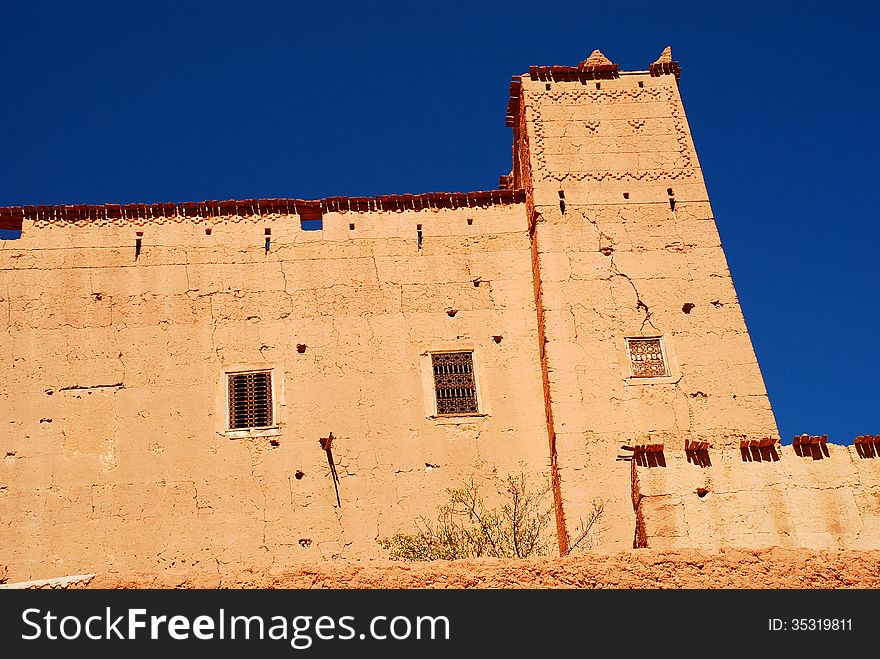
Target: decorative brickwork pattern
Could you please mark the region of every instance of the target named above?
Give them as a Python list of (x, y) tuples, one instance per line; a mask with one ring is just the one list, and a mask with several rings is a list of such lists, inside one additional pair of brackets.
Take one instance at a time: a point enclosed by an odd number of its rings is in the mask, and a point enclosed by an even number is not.
[[(536, 91), (529, 94), (534, 100), (528, 108), (530, 112), (529, 119), (534, 128), (535, 139), (531, 151), (536, 163), (536, 174), (539, 180), (573, 181), (595, 180), (638, 181), (683, 180), (695, 179), (698, 175), (689, 142), (686, 124), (672, 91), (668, 89), (650, 88), (612, 90), (576, 90)], [(593, 171), (553, 171), (547, 160), (547, 123), (543, 113), (543, 106), (556, 107), (561, 104), (575, 107), (598, 103), (632, 103), (642, 101), (662, 101), (668, 104), (681, 167), (620, 171), (603, 170)], [(638, 118), (627, 122), (634, 134), (640, 134), (645, 126), (645, 119)], [(598, 122), (589, 121), (586, 125), (592, 135), (597, 133)]]

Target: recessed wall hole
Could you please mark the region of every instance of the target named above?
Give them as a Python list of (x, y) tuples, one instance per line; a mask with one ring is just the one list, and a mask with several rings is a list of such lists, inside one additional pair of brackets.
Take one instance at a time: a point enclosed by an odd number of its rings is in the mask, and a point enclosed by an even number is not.
[(298, 353), (303, 354), (306, 350), (306, 345), (304, 344), (297, 344), (296, 348)]
[(625, 199), (629, 199), (629, 194), (628, 192), (624, 192), (623, 194), (623, 198)]
[(268, 252), (270, 251), (271, 231), (271, 229), (267, 228), (264, 230), (265, 240), (265, 251)]
[(719, 300), (715, 300), (711, 302), (712, 305), (717, 308), (723, 307), (725, 305)]
[(493, 335), (492, 340), (497, 344), (501, 342), (503, 338), (503, 336), (501, 335)]
[(468, 226), (473, 225), (473, 219), (471, 218), (467, 218), (467, 224), (470, 225)]
[(209, 236), (212, 234), (212, 228), (208, 227), (206, 228), (205, 229), (205, 234)]
[(421, 248), (423, 239), (422, 229), (422, 225), (421, 224), (417, 224), (417, 244), (419, 248)]
[(600, 84), (601, 83), (597, 82), (595, 84), (596, 89), (599, 90), (600, 88)]
[(474, 287), (480, 287), (482, 281), (480, 277), (476, 277), (472, 282)]
[(709, 489), (704, 487), (700, 487), (696, 489), (696, 493), (699, 498), (703, 498), (709, 493)]
[(450, 308), (446, 310), (447, 315), (451, 317), (454, 317), (457, 313), (457, 309), (451, 308)]
[(694, 309), (696, 305), (692, 303), (688, 302), (689, 303), (685, 303), (682, 307), (682, 311), (686, 314), (690, 313), (692, 309)]
[(323, 220), (322, 216), (316, 216), (318, 217), (310, 216), (304, 217), (300, 216), (300, 228), (304, 231), (321, 231), (323, 228)]
[(701, 391), (697, 391), (690, 394), (690, 397), (695, 398), (699, 397), (704, 399), (707, 398), (707, 394)]
[(304, 472), (298, 469), (295, 473), (294, 475), (297, 480), (301, 480), (305, 474), (304, 473)]
[(559, 201), (559, 205), (561, 213), (565, 214), (565, 207), (566, 207), (564, 199), (560, 199)]
[(600, 249), (601, 253), (606, 256), (610, 256), (613, 252), (614, 251), (613, 247), (609, 246), (605, 246)]
[(46, 395), (50, 396), (54, 394), (54, 392), (52, 389), (48, 389), (46, 390), (45, 391)]
[(101, 301), (103, 299), (103, 295), (99, 292), (98, 293), (94, 293), (92, 294), (92, 298), (97, 301)]
[(643, 81), (639, 81), (638, 83), (638, 87), (642, 88), (644, 87), (644, 83)]
[(667, 188), (667, 193), (669, 196), (673, 196), (673, 189), (671, 188)]
[(138, 232), (135, 243), (135, 258), (137, 259), (141, 253), (142, 245), (142, 238), (139, 236), (142, 236), (142, 232)]
[(350, 223), (349, 226), (349, 230), (353, 230), (355, 229), (355, 225), (354, 223)]
[(279, 440), (272, 438), (274, 439), (270, 439), (270, 445), (274, 448), (278, 447), (280, 444)]
[(673, 212), (675, 210), (675, 206), (676, 202), (674, 198), (670, 198), (669, 201), (670, 208)]
[(300, 538), (298, 542), (300, 546), (304, 548), (308, 548), (312, 543), (312, 540), (309, 538)]
[(550, 89), (551, 91), (551, 85), (550, 83), (546, 83), (545, 85), (545, 89), (549, 91)]
[(558, 195), (560, 199), (564, 199), (565, 198), (565, 194), (563, 190), (559, 190), (558, 193)]
[(40, 421), (40, 423), (52, 423), (53, 419), (51, 418), (41, 418)]

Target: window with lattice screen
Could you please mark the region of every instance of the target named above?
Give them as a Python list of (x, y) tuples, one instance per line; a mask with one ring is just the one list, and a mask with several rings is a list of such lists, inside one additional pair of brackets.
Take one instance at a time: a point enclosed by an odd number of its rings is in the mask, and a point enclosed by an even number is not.
[(228, 389), (229, 429), (265, 428), (273, 425), (272, 377), (270, 371), (253, 372), (228, 374)]
[(670, 375), (662, 348), (661, 339), (657, 337), (650, 338), (642, 337), (626, 338), (632, 376), (636, 378), (663, 377)]
[(479, 412), (473, 361), (473, 353), (469, 351), (435, 353), (431, 354), (436, 401), (437, 415), (445, 415), (474, 414)]

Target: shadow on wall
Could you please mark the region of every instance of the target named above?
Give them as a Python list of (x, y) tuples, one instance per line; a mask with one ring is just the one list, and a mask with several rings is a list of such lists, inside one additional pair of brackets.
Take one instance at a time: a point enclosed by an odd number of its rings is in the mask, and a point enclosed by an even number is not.
[(779, 455), (774, 445), (763, 446), (753, 445), (748, 446), (741, 446), (741, 453), (743, 462), (779, 461)]
[(855, 446), (857, 453), (860, 457), (865, 459), (877, 457), (880, 452), (880, 435), (875, 436), (871, 435), (857, 437), (855, 441)]

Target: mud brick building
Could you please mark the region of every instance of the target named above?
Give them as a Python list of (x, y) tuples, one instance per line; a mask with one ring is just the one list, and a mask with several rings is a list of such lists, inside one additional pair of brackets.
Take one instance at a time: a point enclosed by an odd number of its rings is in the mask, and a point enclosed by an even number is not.
[(472, 476), (488, 482), (522, 470), (552, 487), (557, 543), (564, 554), (576, 524), (597, 498), (606, 503), (598, 551), (638, 548), (799, 547), (813, 549), (880, 549), (880, 461), (874, 436), (845, 447), (806, 435), (783, 447), (724, 255), (679, 91), (680, 68), (668, 49), (643, 71), (622, 71), (598, 51), (576, 66), (535, 66), (511, 80), (506, 122), (513, 132), (512, 167), (494, 191), (350, 197), (0, 208), (0, 228), (22, 230), (20, 239), (0, 241), (0, 374), (0, 576), (11, 581), (87, 572), (235, 566), (258, 569), (324, 559), (381, 557), (379, 538), (411, 529), (415, 518), (432, 515), (449, 488)]

